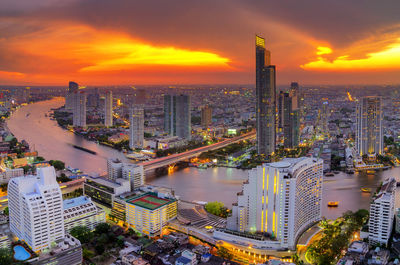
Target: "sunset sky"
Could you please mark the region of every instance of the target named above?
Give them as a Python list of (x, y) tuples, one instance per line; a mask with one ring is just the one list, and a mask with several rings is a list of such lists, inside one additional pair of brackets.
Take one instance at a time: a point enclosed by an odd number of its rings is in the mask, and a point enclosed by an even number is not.
[(282, 1), (268, 0), (154, 0), (0, 0), (0, 85), (64, 85), (73, 80), (84, 85), (165, 84), (254, 84), (254, 34), (265, 36), (267, 48), (272, 52), (272, 63), (277, 66), (277, 84), (285, 84), (295, 81), (305, 84), (400, 84), (400, 0), (379, 1), (375, 0), (337, 0), (333, 1), (313, 0), (286, 0)]

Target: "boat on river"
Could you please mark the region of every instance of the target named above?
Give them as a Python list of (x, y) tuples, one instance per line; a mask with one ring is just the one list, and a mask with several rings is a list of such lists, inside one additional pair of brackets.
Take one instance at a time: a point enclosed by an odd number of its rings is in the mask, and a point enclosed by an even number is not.
[(361, 188), (361, 191), (365, 193), (370, 193), (371, 192), (371, 188)]
[(333, 177), (334, 175), (334, 173), (332, 172), (329, 172), (325, 173), (325, 176), (328, 177)]
[(94, 155), (98, 154), (96, 152), (89, 149), (85, 148), (81, 146), (73, 145), (74, 148), (87, 152)]
[(339, 203), (338, 201), (329, 201), (327, 205), (329, 207), (338, 207)]

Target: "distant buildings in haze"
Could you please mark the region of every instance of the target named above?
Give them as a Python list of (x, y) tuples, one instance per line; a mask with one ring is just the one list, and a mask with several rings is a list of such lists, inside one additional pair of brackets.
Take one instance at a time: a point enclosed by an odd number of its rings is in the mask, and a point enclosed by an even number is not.
[(104, 107), (105, 105), (104, 116), (104, 123), (105, 127), (109, 127), (113, 126), (113, 98), (112, 91), (107, 91), (105, 97), (105, 102)]
[(212, 123), (212, 108), (208, 105), (206, 105), (202, 107), (201, 112), (201, 124), (203, 128), (208, 128)]

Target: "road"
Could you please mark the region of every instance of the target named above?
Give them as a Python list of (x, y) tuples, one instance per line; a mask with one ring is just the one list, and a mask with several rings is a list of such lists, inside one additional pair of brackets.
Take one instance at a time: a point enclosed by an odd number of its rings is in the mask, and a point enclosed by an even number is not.
[(230, 138), (217, 143), (198, 148), (181, 153), (171, 155), (164, 157), (159, 158), (149, 161), (143, 162), (139, 164), (143, 166), (145, 171), (149, 171), (158, 168), (166, 166), (191, 158), (195, 157), (201, 154), (201, 153), (222, 148), (231, 144), (244, 140), (255, 138), (257, 132), (253, 131), (248, 133), (247, 133), (234, 138)]

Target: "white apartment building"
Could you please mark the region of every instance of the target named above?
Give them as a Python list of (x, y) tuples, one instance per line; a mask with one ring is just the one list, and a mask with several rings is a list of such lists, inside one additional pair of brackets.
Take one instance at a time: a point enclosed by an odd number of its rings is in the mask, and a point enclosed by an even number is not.
[(73, 97), (73, 126), (80, 127), (86, 127), (86, 102), (87, 100), (86, 95), (84, 91), (79, 91), (79, 90), (74, 92)]
[(356, 113), (357, 118), (356, 143), (357, 150), (359, 155), (361, 156), (365, 154), (369, 155), (373, 155), (382, 154), (384, 146), (383, 141), (382, 116), (383, 116), (382, 109), (382, 98), (375, 96), (370, 96), (368, 97), (363, 97), (360, 101), (357, 106)]
[(134, 164), (123, 163), (118, 159), (108, 159), (107, 162), (108, 179), (113, 180), (113, 181), (119, 178), (125, 179), (130, 181), (131, 186), (131, 190), (133, 190), (139, 188), (139, 187), (144, 185), (144, 173), (143, 166), (141, 166)]
[(122, 168), (122, 178), (130, 181), (131, 185), (131, 190), (134, 190), (144, 185), (144, 171), (143, 166), (141, 166), (134, 164), (124, 164)]
[(130, 116), (129, 140), (129, 146), (132, 150), (137, 148), (142, 149), (144, 144), (144, 112), (143, 108), (131, 108), (129, 118)]
[(110, 127), (113, 126), (113, 98), (112, 91), (107, 91), (105, 98), (105, 107), (104, 120), (104, 124), (106, 127)]
[(3, 178), (2, 180), (3, 182), (7, 182), (12, 178), (23, 176), (24, 176), (24, 172), (23, 168), (16, 168), (12, 169), (10, 168), (6, 168), (6, 169), (2, 174)]
[(97, 224), (101, 223), (106, 222), (106, 218), (104, 210), (96, 206), (89, 197), (85, 196), (80, 196), (80, 197), (64, 200), (63, 204), (64, 214), (64, 223), (66, 234), (74, 227), (79, 226), (83, 226), (87, 227), (91, 230), (94, 230)]
[(39, 251), (50, 247), (50, 244), (65, 237), (64, 229), (63, 208), (62, 194), (59, 185), (56, 180), (56, 174), (53, 167), (37, 168), (37, 175), (24, 176), (11, 179), (8, 185), (8, 198), (10, 222), (10, 229), (20, 240), (24, 240), (34, 251)]
[(393, 227), (394, 211), (395, 198), (396, 186), (396, 180), (393, 178), (389, 178), (384, 181), (380, 190), (376, 195), (372, 198), (373, 200), (370, 205), (369, 233), (369, 243), (373, 245), (378, 244), (387, 246), (391, 233)]
[[(248, 180), (243, 185), (243, 191), (238, 193), (238, 203), (233, 205), (232, 212), (232, 216), (228, 218), (227, 225), (227, 233), (218, 230), (214, 233), (214, 237), (224, 240), (233, 241), (240, 241), (240, 239), (232, 239), (239, 234), (245, 234), (249, 232), (263, 232), (270, 235), (270, 241), (258, 242), (264, 247), (295, 249), (297, 240), (301, 234), (313, 224), (321, 219), (322, 182), (323, 174), (323, 161), (319, 159), (303, 157), (301, 158), (286, 158), (279, 162), (265, 164), (250, 171)], [(235, 235), (228, 230), (240, 232)]]

